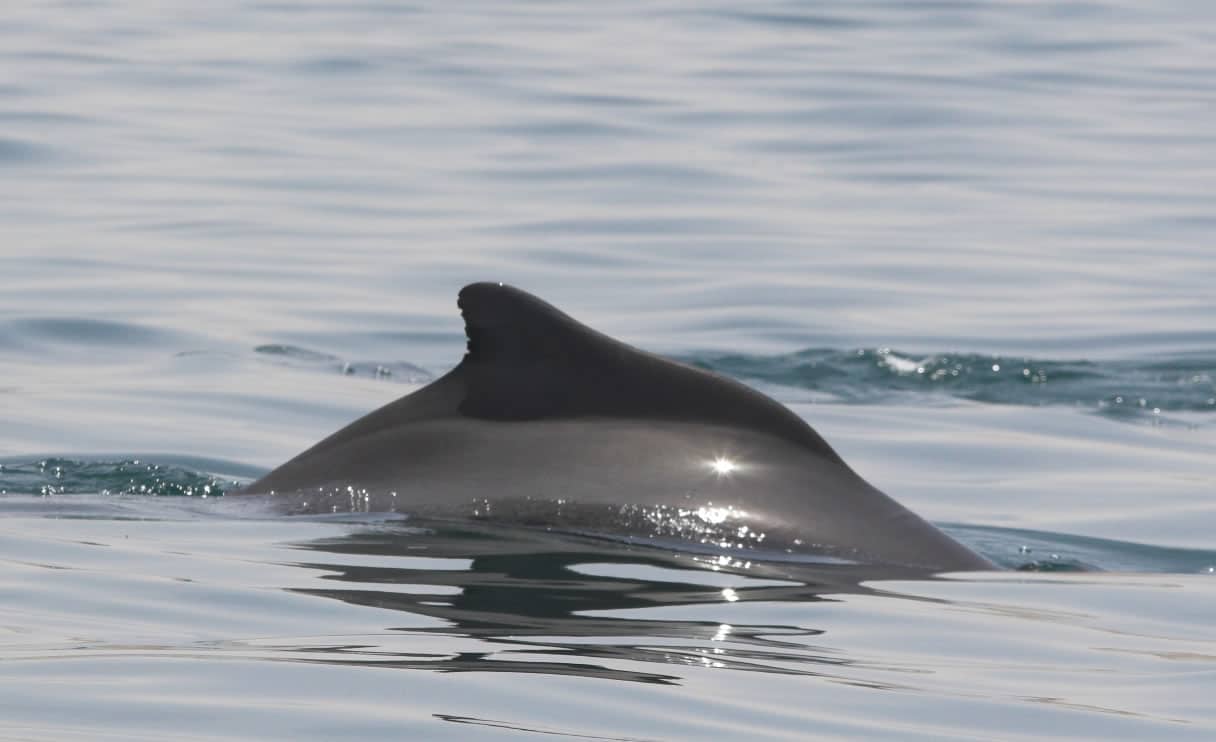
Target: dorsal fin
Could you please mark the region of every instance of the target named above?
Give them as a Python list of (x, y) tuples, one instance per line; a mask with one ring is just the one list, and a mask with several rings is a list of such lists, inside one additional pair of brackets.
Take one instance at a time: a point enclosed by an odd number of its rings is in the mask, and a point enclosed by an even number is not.
[(552, 417), (636, 417), (711, 423), (757, 429), (801, 444), (844, 465), (843, 461), (813, 429), (784, 406), (738, 382), (641, 351), (588, 328), (547, 303), (517, 288), (497, 283), (476, 283), (463, 288), (457, 300), (465, 320), (468, 350), (459, 367), (465, 382), (465, 396), (458, 409), (462, 414), (492, 420), (525, 420)]

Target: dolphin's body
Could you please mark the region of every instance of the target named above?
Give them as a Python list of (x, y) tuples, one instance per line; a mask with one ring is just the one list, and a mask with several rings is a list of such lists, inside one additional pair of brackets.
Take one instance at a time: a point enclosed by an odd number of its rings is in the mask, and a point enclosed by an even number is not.
[(506, 517), (527, 523), (625, 528), (635, 535), (692, 537), (718, 545), (761, 548), (795, 543), (806, 550), (853, 560), (951, 570), (986, 569), (993, 566), (861, 479), (805, 421), (777, 402), (737, 382), (632, 348), (586, 327), (534, 296), (502, 284), (478, 283), (463, 288), (458, 301), (466, 323), (469, 349), (459, 365), (440, 379), (353, 422), (248, 486), (242, 494), (273, 493), (298, 510), (323, 513), (338, 509), (405, 512), (444, 517)]

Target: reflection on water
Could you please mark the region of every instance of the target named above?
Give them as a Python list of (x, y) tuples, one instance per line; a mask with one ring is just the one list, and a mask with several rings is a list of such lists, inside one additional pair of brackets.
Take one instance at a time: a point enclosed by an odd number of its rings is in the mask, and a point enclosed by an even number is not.
[[(809, 675), (831, 674), (831, 667), (854, 664), (836, 651), (806, 643), (821, 630), (791, 625), (738, 625), (709, 621), (678, 621), (603, 615), (608, 612), (659, 607), (758, 601), (810, 604), (829, 601), (842, 594), (883, 594), (862, 584), (862, 579), (927, 578), (929, 573), (912, 569), (840, 564), (739, 562), (725, 557), (674, 553), (667, 550), (535, 530), (444, 524), (432, 528), (378, 529), (296, 544), (296, 548), (340, 556), (325, 562), (302, 561), (297, 566), (324, 571), (323, 579), (343, 583), (333, 588), (299, 588), (298, 592), (440, 619), (445, 625), (435, 628), (404, 628), (400, 631), (472, 638), (501, 647), (496, 651), (424, 656), (412, 652), (396, 653), (379, 641), (371, 645), (347, 644), (299, 649), (317, 661), (451, 671), (497, 671), (576, 675), (655, 683), (678, 682), (678, 676), (660, 670), (632, 671), (590, 660), (709, 666), (757, 672)], [(362, 556), (388, 557), (373, 566), (359, 563)], [(540, 652), (550, 659), (515, 659)]]
[[(1208, 575), (1030, 575), (1014, 572), (935, 577), (908, 571), (800, 561), (741, 562), (718, 555), (499, 525), (391, 522), (366, 516), (291, 518), (228, 507), (244, 498), (9, 496), (0, 506), (0, 736), (69, 739), (164, 737), (164, 724), (207, 730), (212, 738), (456, 738), (525, 731), (585, 738), (713, 740), (740, 728), (786, 739), (803, 739), (808, 728), (838, 730), (841, 736), (914, 738), (923, 726), (979, 737), (995, 723), (1035, 733), (1137, 739), (1191, 732), (1195, 739), (1211, 739), (1210, 682), (1216, 586)], [(1044, 534), (1020, 534), (1037, 551)]]

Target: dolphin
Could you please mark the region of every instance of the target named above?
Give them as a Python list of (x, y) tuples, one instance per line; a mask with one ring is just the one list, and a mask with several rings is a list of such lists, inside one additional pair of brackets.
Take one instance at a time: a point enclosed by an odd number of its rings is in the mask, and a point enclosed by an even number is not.
[(639, 350), (595, 331), (527, 292), (501, 283), (475, 283), (462, 288), (457, 301), (465, 322), (468, 349), (458, 366), (434, 382), (351, 423), (249, 485), (239, 493), (273, 495), (289, 512), (396, 511), (423, 517), (477, 519), (695, 541), (719, 548), (802, 552), (850, 562), (901, 565), (944, 571), (990, 569), (994, 566), (866, 482), (805, 421), (778, 402), (734, 380)]

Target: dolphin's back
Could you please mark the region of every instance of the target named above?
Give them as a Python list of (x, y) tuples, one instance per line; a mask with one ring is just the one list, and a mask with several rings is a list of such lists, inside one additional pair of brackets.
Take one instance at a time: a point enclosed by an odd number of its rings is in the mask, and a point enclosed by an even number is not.
[(450, 517), (484, 517), (484, 509), (543, 511), (550, 520), (580, 508), (642, 508), (659, 520), (681, 513), (692, 521), (739, 517), (743, 533), (801, 533), (803, 542), (825, 553), (942, 569), (978, 569), (992, 566), (861, 479), (806, 422), (782, 405), (736, 381), (652, 355), (602, 335), (525, 292), (502, 284), (478, 283), (462, 289), (459, 299), (469, 341), (466, 355), (455, 369), (431, 384), (350, 424), (250, 485), (244, 492), (296, 494), (295, 504), (305, 510), (329, 509), (334, 493), (361, 491), (368, 509), (408, 511)]

